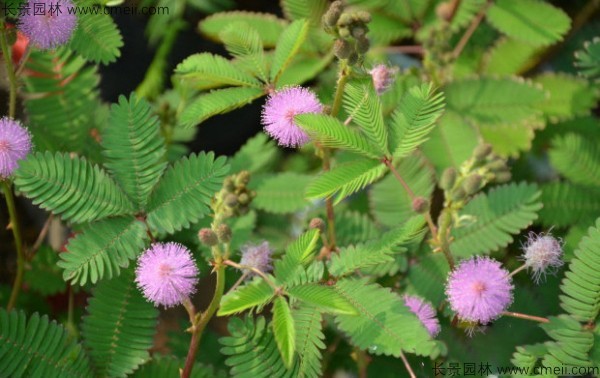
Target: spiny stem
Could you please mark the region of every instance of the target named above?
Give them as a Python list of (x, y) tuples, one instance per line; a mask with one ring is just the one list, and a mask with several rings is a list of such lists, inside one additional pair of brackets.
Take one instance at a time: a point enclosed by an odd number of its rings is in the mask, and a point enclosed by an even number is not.
[(224, 260), (223, 263), (225, 265), (231, 266), (241, 270), (248, 270), (253, 272), (257, 274), (263, 278), (275, 291), (280, 290), (279, 289), (275, 284), (265, 273), (258, 269), (254, 267), (239, 264), (234, 262), (230, 260)]
[(225, 266), (222, 261), (216, 261), (216, 285), (214, 294), (207, 310), (198, 316), (196, 314), (192, 328), (192, 336), (184, 367), (180, 374), (181, 378), (189, 378), (193, 368), (199, 344), (204, 330), (210, 320), (216, 312), (220, 304), (221, 299), (223, 295), (225, 284)]
[[(408, 184), (402, 177), (392, 164), (391, 160), (387, 159), (384, 159), (384, 163), (390, 170), (406, 191), (413, 202), (417, 197)], [(425, 212), (423, 215), (425, 219), (432, 234), (432, 237), (435, 241), (438, 237), (438, 233), (437, 228), (434, 223), (429, 212)]]
[(403, 353), (404, 352), (400, 351), (400, 357), (406, 368), (409, 374), (410, 378), (416, 378), (416, 376), (409, 363), (406, 357)]
[(476, 16), (472, 21), (468, 28), (463, 35), (456, 46), (452, 53), (452, 58), (457, 59), (460, 55), (469, 40), (483, 19), (487, 10), (491, 4), (491, 0), (488, 0), (486, 4), (484, 5)]
[(527, 266), (528, 265), (524, 264), (523, 265), (519, 267), (510, 273), (509, 276), (511, 276), (511, 277), (515, 275), (521, 271), (527, 268)]
[(2, 182), (8, 209), (11, 227), (14, 237), (17, 254), (17, 271), (10, 297), (7, 307), (7, 311), (10, 311), (15, 305), (22, 284), (25, 262), (25, 257), (23, 247), (23, 243), (16, 208), (15, 201), (11, 185), (6, 181)]
[(530, 315), (514, 312), (508, 312), (506, 311), (502, 313), (502, 315), (507, 316), (523, 319), (530, 320), (542, 323), (549, 323), (550, 321), (549, 319), (542, 317), (541, 317)]
[(17, 77), (13, 66), (11, 50), (10, 50), (7, 37), (7, 30), (4, 21), (0, 21), (0, 44), (1, 48), (4, 58), (7, 72), (9, 80), (9, 112), (8, 117), (14, 119), (16, 112), (17, 86)]

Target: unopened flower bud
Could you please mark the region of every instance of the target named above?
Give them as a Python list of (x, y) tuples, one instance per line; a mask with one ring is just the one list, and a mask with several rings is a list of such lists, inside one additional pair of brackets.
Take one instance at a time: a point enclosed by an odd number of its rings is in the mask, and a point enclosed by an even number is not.
[(369, 39), (365, 36), (362, 37), (357, 39), (356, 42), (356, 51), (360, 54), (366, 54), (370, 47), (370, 43)]
[(457, 175), (456, 169), (454, 167), (450, 167), (443, 171), (443, 172), (439, 182), (440, 188), (447, 191), (451, 189), (454, 185), (456, 181)]
[(355, 52), (353, 52), (348, 59), (348, 64), (353, 65), (357, 63), (359, 58), (358, 54)]
[(246, 193), (241, 193), (237, 198), (238, 202), (242, 205), (248, 205), (251, 199), (250, 196)]
[(451, 197), (453, 201), (458, 201), (462, 200), (466, 197), (466, 193), (464, 189), (461, 187), (457, 187), (459, 188), (455, 188), (451, 193)]
[(337, 22), (337, 26), (340, 28), (346, 27), (346, 26), (350, 25), (353, 21), (352, 15), (348, 13), (343, 13), (339, 18)]
[(327, 12), (323, 16), (322, 21), (325, 27), (330, 28), (335, 27), (337, 22), (343, 11), (343, 6), (341, 1), (334, 1), (331, 5)]
[(369, 72), (371, 75), (373, 84), (376, 91), (379, 95), (383, 94), (394, 82), (396, 73), (398, 72), (398, 67), (388, 67), (383, 64), (379, 64), (371, 69)]
[(311, 220), (309, 226), (310, 229), (318, 229), (321, 233), (325, 232), (325, 222), (320, 218), (314, 218), (312, 219)]
[(250, 179), (250, 173), (247, 171), (241, 171), (237, 176), (235, 180), (235, 186), (239, 188), (244, 187), (249, 183)]
[(238, 203), (238, 199), (236, 195), (232, 193), (231, 193), (227, 195), (224, 200), (225, 204), (229, 207), (235, 207)]
[(500, 171), (506, 169), (506, 163), (503, 159), (499, 158), (496, 159), (487, 164), (487, 168), (491, 171), (495, 172)]
[(492, 151), (492, 147), (491, 145), (486, 143), (487, 144), (481, 144), (476, 147), (474, 151), (474, 156), (475, 160), (479, 161), (483, 161)]
[(218, 238), (216, 234), (212, 229), (208, 228), (202, 228), (198, 233), (198, 237), (201, 242), (205, 245), (210, 247), (214, 246), (218, 244)]
[(429, 209), (430, 205), (429, 200), (423, 197), (416, 197), (412, 202), (412, 209), (417, 213), (421, 214), (426, 213)]
[(232, 177), (226, 177), (224, 181), (223, 186), (226, 190), (231, 192), (235, 189), (235, 185), (234, 181)]
[(366, 33), (366, 31), (364, 27), (360, 26), (354, 26), (356, 27), (352, 27), (351, 32), (352, 36), (357, 39), (359, 39), (365, 37)]
[(438, 5), (436, 9), (436, 14), (441, 20), (448, 21), (451, 19), (453, 11), (453, 5), (449, 2), (443, 2)]
[(231, 240), (232, 234), (231, 228), (226, 224), (225, 223), (221, 223), (218, 227), (217, 225), (216, 233), (218, 240), (222, 243), (227, 243)]
[(343, 38), (347, 38), (350, 37), (350, 32), (348, 28), (346, 27), (339, 27), (338, 31), (339, 35)]
[(353, 49), (351, 44), (347, 41), (343, 39), (337, 39), (335, 42), (333, 47), (335, 56), (339, 59), (348, 59), (349, 56), (353, 53)]
[(500, 183), (504, 183), (510, 181), (510, 180), (512, 176), (510, 172), (511, 171), (500, 171), (495, 174), (495, 179), (494, 177), (495, 182)]
[(467, 177), (462, 184), (466, 194), (471, 195), (475, 193), (481, 189), (482, 183), (483, 180), (481, 176), (477, 174), (472, 174)]
[(364, 23), (369, 23), (372, 19), (371, 15), (369, 12), (365, 11), (358, 11), (357, 13), (356, 11), (355, 17), (359, 20)]

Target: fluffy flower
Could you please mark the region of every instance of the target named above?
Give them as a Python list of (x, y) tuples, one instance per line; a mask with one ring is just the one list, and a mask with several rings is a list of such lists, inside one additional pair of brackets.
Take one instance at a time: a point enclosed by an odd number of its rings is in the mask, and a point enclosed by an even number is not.
[(464, 261), (450, 273), (446, 287), (446, 293), (452, 309), (463, 320), (486, 324), (500, 316), (512, 302), (513, 298), (512, 293), (513, 288), (512, 281), (507, 270), (503, 268), (499, 262), (487, 257), (475, 257)]
[(279, 91), (269, 96), (263, 108), (262, 117), (262, 122), (266, 132), (278, 141), (279, 145), (291, 147), (296, 147), (304, 145), (309, 141), (309, 137), (294, 121), (294, 116), (306, 113), (321, 113), (323, 109), (322, 105), (315, 94), (306, 88), (298, 87), (290, 87)]
[(198, 270), (191, 253), (185, 246), (172, 242), (167, 243), (155, 243), (140, 256), (136, 272), (136, 282), (146, 298), (157, 306), (171, 307), (179, 304), (195, 292), (195, 288), (198, 282)]
[(374, 87), (378, 95), (380, 95), (386, 91), (393, 83), (395, 79), (395, 76), (398, 71), (398, 67), (389, 67), (383, 64), (381, 64), (372, 68), (369, 72), (371, 75)]
[(431, 304), (416, 296), (412, 296), (406, 295), (404, 298), (405, 305), (418, 317), (421, 322), (426, 328), (431, 336), (434, 337), (440, 332), (441, 328), (434, 309)]
[(21, 125), (18, 121), (5, 117), (0, 119), (0, 178), (8, 178), (18, 166), (18, 161), (26, 157), (32, 147), (31, 136), (27, 129)]
[(67, 43), (70, 39), (77, 24), (77, 18), (75, 14), (70, 14), (69, 9), (75, 7), (71, 0), (29, 0), (25, 6), (26, 11), (19, 19), (19, 28), (21, 32), (29, 38), (30, 42), (40, 49), (51, 49)]
[(533, 277), (537, 284), (547, 270), (553, 272), (564, 264), (562, 257), (562, 241), (555, 238), (549, 234), (537, 234), (530, 232), (526, 243), (523, 247), (523, 253), (522, 258), (525, 262), (525, 266), (532, 269)]
[[(241, 246), (242, 256), (240, 261), (240, 265), (251, 267), (255, 268), (263, 272), (267, 272), (272, 270), (271, 259), (272, 251), (267, 240), (257, 245), (251, 245), (249, 244), (242, 247)], [(254, 275), (252, 272), (248, 276), (250, 277)]]

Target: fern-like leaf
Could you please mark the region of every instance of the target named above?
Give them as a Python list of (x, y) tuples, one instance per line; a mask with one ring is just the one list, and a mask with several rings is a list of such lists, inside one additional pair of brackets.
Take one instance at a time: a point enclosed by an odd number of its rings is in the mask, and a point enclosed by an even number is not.
[(256, 173), (261, 172), (274, 165), (277, 160), (279, 152), (274, 141), (268, 137), (265, 133), (261, 132), (248, 140), (236, 153), (230, 160), (232, 174), (245, 169), (251, 173)]
[(575, 64), (578, 68), (581, 74), (592, 79), (596, 79), (600, 78), (600, 38), (595, 38), (591, 41), (589, 41), (584, 44), (584, 50), (577, 51), (575, 55), (577, 60)]
[(218, 191), (229, 168), (224, 157), (215, 158), (214, 153), (202, 153), (198, 155), (193, 154), (176, 162), (173, 166), (169, 167), (150, 196), (147, 208), (148, 212), (147, 221), (150, 226), (160, 232), (172, 233), (196, 222), (210, 211), (209, 206), (212, 196)]
[(570, 179), (574, 183), (596, 187), (600, 186), (600, 150), (595, 142), (585, 138), (581, 135), (573, 133), (569, 133), (561, 137), (556, 137), (553, 141), (553, 148), (548, 152), (553, 165), (561, 174)]
[(284, 297), (279, 296), (274, 300), (272, 325), (273, 329), (273, 334), (283, 361), (287, 369), (291, 368), (294, 361), (296, 344), (295, 343), (296, 335), (294, 322), (288, 302)]
[(260, 88), (262, 83), (248, 73), (241, 70), (228, 60), (220, 56), (207, 53), (199, 53), (190, 56), (178, 65), (175, 71), (180, 77), (185, 82), (197, 89), (205, 89), (226, 86), (247, 86)]
[(124, 44), (118, 28), (111, 16), (104, 14), (94, 14), (80, 13), (78, 16), (78, 25), (70, 42), (70, 48), (74, 50), (88, 60), (98, 63), (107, 64), (115, 61), (120, 55), (120, 49)]
[(545, 343), (548, 352), (542, 359), (542, 365), (548, 367), (573, 366), (583, 367), (592, 366), (589, 360), (588, 354), (594, 343), (594, 335), (588, 330), (584, 330), (581, 324), (575, 318), (565, 315), (554, 317), (549, 317), (550, 322), (540, 325), (546, 332), (550, 336), (556, 341)]
[(594, 188), (577, 186), (566, 182), (557, 182), (541, 186), (542, 193), (541, 200), (544, 206), (539, 213), (541, 222), (548, 227), (567, 227), (575, 225), (590, 226), (600, 213), (600, 191)]
[(234, 87), (215, 90), (201, 95), (192, 102), (185, 108), (180, 117), (180, 122), (184, 127), (189, 128), (199, 124), (216, 115), (226, 113), (246, 105), (265, 94), (261, 88), (245, 87)]
[(233, 23), (220, 33), (220, 37), (229, 53), (245, 65), (248, 65), (252, 72), (256, 72), (258, 77), (264, 82), (268, 82), (268, 75), (264, 68), (267, 66), (264, 54), (262, 41), (257, 31), (247, 23)]
[(75, 223), (81, 223), (133, 212), (133, 205), (126, 196), (104, 171), (82, 158), (59, 153), (53, 154), (47, 151), (46, 153), (37, 153), (30, 155), (27, 159), (20, 162), (20, 166), (15, 172), (15, 185), (17, 189), (33, 200), (33, 203), (56, 214), (61, 216), (63, 220)]
[(94, 283), (105, 277), (110, 278), (119, 275), (121, 268), (129, 266), (129, 260), (134, 259), (143, 249), (147, 244), (148, 239), (146, 226), (140, 221), (132, 217), (117, 217), (89, 224), (83, 229), (82, 233), (71, 239), (67, 245), (67, 253), (60, 254), (61, 261), (57, 262), (59, 266), (64, 269), (63, 278), (82, 285), (88, 282)]
[[(185, 365), (185, 361), (177, 358), (154, 355), (151, 361), (140, 367), (140, 369), (136, 370), (132, 376), (134, 378), (157, 378), (178, 377), (180, 373), (180, 369)], [(216, 371), (213, 367), (198, 363), (196, 363), (193, 368), (191, 373), (190, 378), (228, 378), (224, 371)]]
[(346, 197), (364, 188), (378, 179), (385, 173), (387, 167), (379, 161), (364, 159), (342, 164), (330, 171), (323, 173), (312, 182), (307, 189), (306, 196), (309, 198), (329, 198), (336, 194), (335, 204), (339, 203)]
[(164, 158), (166, 151), (164, 140), (160, 132), (158, 117), (153, 116), (150, 104), (143, 99), (138, 99), (133, 93), (128, 101), (124, 96), (120, 96), (118, 105), (112, 105), (109, 121), (110, 126), (102, 133), (102, 143), (107, 160), (105, 165), (120, 186), (139, 210), (143, 209), (150, 193), (166, 167), (166, 162)]
[(275, 262), (274, 267), (274, 271), (278, 284), (283, 285), (288, 285), (296, 280), (297, 276), (302, 274), (304, 270), (315, 258), (315, 254), (318, 241), (320, 234), (318, 230), (311, 230), (304, 233), (288, 246), (282, 259)]
[(265, 48), (274, 47), (279, 36), (280, 36), (288, 23), (284, 20), (280, 19), (271, 14), (239, 11), (233, 11), (229, 12), (221, 12), (210, 16), (201, 21), (199, 25), (199, 30), (206, 36), (216, 41), (220, 41), (220, 33), (231, 24), (239, 22), (244, 22), (253, 27), (258, 33)]
[(301, 378), (316, 378), (321, 376), (321, 352), (326, 346), (324, 342), (325, 336), (322, 330), (322, 313), (315, 307), (303, 304), (299, 307), (292, 310), (292, 315), (296, 329), (296, 348), (299, 359), (297, 376)]
[(419, 87), (413, 87), (405, 94), (393, 115), (393, 119), (390, 142), (390, 148), (395, 158), (401, 158), (406, 156), (413, 152), (417, 147), (427, 141), (429, 134), (444, 111), (444, 95), (441, 93), (436, 93), (431, 84), (424, 84)]
[(79, 344), (74, 343), (69, 333), (54, 321), (50, 322), (47, 315), (41, 316), (36, 313), (28, 318), (24, 312), (8, 312), (4, 309), (0, 309), (0, 376), (17, 378), (24, 377), (88, 377), (92, 375), (87, 357)]
[(315, 306), (324, 312), (335, 314), (357, 315), (358, 313), (351, 303), (337, 293), (332, 287), (313, 283), (300, 285), (289, 288), (287, 292), (290, 296), (300, 300), (310, 305)]
[(134, 270), (131, 268), (123, 271), (119, 277), (101, 282), (94, 290), (87, 309), (88, 314), (83, 318), (82, 331), (84, 345), (90, 352), (90, 357), (98, 376), (125, 377), (136, 369), (150, 358), (148, 351), (152, 346), (158, 318), (158, 310), (142, 296), (134, 281)]
[(269, 212), (283, 214), (298, 211), (306, 207), (309, 203), (305, 198), (304, 194), (311, 178), (310, 176), (291, 172), (287, 172), (264, 180), (256, 190), (256, 197), (252, 200), (252, 205), (257, 208)]
[(221, 353), (228, 357), (224, 363), (230, 367), (230, 375), (237, 378), (270, 378), (295, 377), (294, 372), (287, 370), (277, 349), (272, 329), (266, 325), (265, 317), (259, 316), (255, 320), (248, 316), (245, 320), (238, 318), (231, 318), (228, 325), (230, 336), (220, 338), (218, 342), (222, 345)]
[(309, 24), (306, 20), (302, 19), (293, 22), (282, 32), (278, 40), (271, 65), (270, 76), (271, 82), (276, 83), (282, 73), (290, 63), (306, 39), (309, 29)]
[(226, 295), (222, 298), (218, 312), (219, 316), (229, 315), (241, 312), (258, 306), (257, 312), (260, 312), (263, 306), (270, 302), (275, 293), (273, 288), (262, 278), (255, 278), (254, 280), (234, 290)]
[(518, 183), (512, 183), (492, 189), (488, 194), (480, 194), (468, 203), (460, 214), (471, 218), (472, 223), (467, 226), (456, 228), (453, 232), (455, 240), (451, 245), (451, 252), (457, 256), (466, 257), (481, 253), (489, 253), (507, 245), (513, 240), (511, 234), (515, 234), (530, 225), (537, 217), (537, 211), (543, 206), (539, 201), (540, 193), (535, 184)]
[(314, 114), (303, 114), (295, 117), (296, 122), (311, 136), (313, 140), (317, 141), (323, 146), (335, 148), (339, 148), (358, 153), (370, 158), (383, 158), (384, 152), (373, 144), (361, 133), (343, 124), (336, 118), (328, 115)]
[(543, 1), (535, 0), (500, 0), (494, 2), (487, 11), (487, 20), (497, 29), (501, 32), (509, 36), (535, 46), (546, 46), (561, 41), (569, 29), (570, 25), (570, 19), (563, 11)]
[(384, 122), (381, 102), (373, 86), (372, 81), (367, 84), (362, 84), (351, 82), (346, 85), (343, 99), (344, 107), (346, 111), (355, 123), (359, 125), (361, 129), (377, 150), (380, 157), (389, 154), (387, 142), (388, 142), (388, 134)]
[(373, 354), (379, 355), (383, 354), (398, 357), (402, 351), (428, 356), (435, 347), (435, 343), (431, 339), (427, 331), (414, 314), (408, 308), (400, 297), (389, 290), (376, 284), (369, 283), (367, 278), (362, 279), (346, 279), (338, 281), (334, 287), (337, 292), (351, 302), (359, 312), (359, 316), (351, 315), (336, 315), (336, 323), (341, 330), (349, 336), (352, 344), (363, 350), (367, 350)]
[(586, 80), (565, 74), (555, 73), (546, 73), (535, 77), (534, 82), (541, 84), (545, 90), (549, 93), (548, 97), (538, 105), (548, 120), (555, 122), (568, 120), (580, 116), (588, 115), (595, 106), (598, 100), (599, 92), (597, 88), (590, 86)]

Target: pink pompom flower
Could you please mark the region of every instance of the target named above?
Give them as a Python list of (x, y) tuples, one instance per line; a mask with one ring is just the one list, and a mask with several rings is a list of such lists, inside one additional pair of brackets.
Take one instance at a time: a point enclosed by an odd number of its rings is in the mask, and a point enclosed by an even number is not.
[(540, 233), (539, 235), (533, 232), (529, 232), (527, 243), (523, 247), (523, 254), (521, 259), (525, 261), (525, 266), (532, 269), (533, 279), (538, 284), (540, 280), (547, 272), (553, 273), (564, 264), (562, 246), (562, 240), (556, 239), (552, 235)]
[(378, 95), (382, 94), (394, 83), (395, 77), (398, 71), (398, 67), (389, 67), (383, 64), (378, 65), (373, 67), (369, 72), (372, 78), (373, 84), (376, 91)]
[(36, 47), (42, 49), (52, 49), (65, 44), (69, 41), (77, 25), (77, 18), (73, 11), (75, 9), (72, 0), (28, 0), (22, 10), (22, 14), (19, 20), (18, 26), (20, 31), (29, 38), (30, 42)]
[[(240, 261), (240, 265), (254, 268), (264, 272), (268, 272), (272, 270), (271, 260), (272, 251), (267, 240), (261, 243), (256, 245), (249, 244), (241, 247), (242, 256)], [(249, 272), (248, 277), (251, 277), (255, 275), (253, 272)]]
[(185, 246), (172, 242), (167, 243), (155, 243), (139, 257), (136, 272), (136, 282), (146, 298), (157, 306), (161, 305), (168, 308), (180, 304), (195, 292), (198, 281), (198, 269), (190, 251)]
[(301, 87), (289, 87), (284, 89), (280, 90), (269, 96), (263, 108), (262, 117), (262, 121), (265, 131), (271, 136), (278, 141), (279, 145), (291, 147), (297, 147), (306, 144), (310, 139), (308, 135), (295, 123), (294, 116), (307, 113), (322, 113), (323, 107), (316, 95), (308, 89)]
[(6, 117), (0, 118), (0, 179), (5, 179), (12, 175), (14, 171), (18, 166), (18, 161), (25, 158), (32, 148), (31, 136), (28, 130), (17, 121)]
[(512, 280), (507, 270), (503, 268), (499, 262), (488, 257), (475, 257), (462, 262), (450, 273), (446, 287), (446, 293), (452, 309), (463, 320), (485, 324), (497, 318), (509, 307), (513, 300), (512, 292), (513, 288)]
[(433, 307), (430, 303), (425, 301), (421, 298), (416, 296), (404, 295), (404, 301), (405, 305), (409, 308), (411, 312), (415, 314), (428, 331), (431, 337), (436, 337), (439, 333), (441, 329), (439, 322), (436, 316), (436, 313)]

